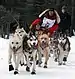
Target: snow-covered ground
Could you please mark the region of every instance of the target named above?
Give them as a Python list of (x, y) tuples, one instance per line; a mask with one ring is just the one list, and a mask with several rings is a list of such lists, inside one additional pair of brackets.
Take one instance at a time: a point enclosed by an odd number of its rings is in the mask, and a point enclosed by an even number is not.
[(25, 71), (25, 66), (21, 67), (20, 65), (19, 70), (19, 74), (18, 75), (14, 75), (12, 70), (12, 72), (9, 72), (8, 69), (8, 54), (9, 40), (5, 40), (7, 39), (0, 38), (0, 79), (75, 79), (75, 46), (74, 48), (75, 44), (75, 37), (74, 36), (70, 38), (71, 45), (71, 49), (68, 59), (67, 64), (64, 66), (58, 66), (57, 63), (56, 64), (53, 60), (53, 58), (50, 58), (48, 62), (48, 68), (46, 69), (45, 70), (42, 66), (41, 68), (37, 67), (36, 70), (36, 75), (31, 75), (29, 71), (29, 73)]

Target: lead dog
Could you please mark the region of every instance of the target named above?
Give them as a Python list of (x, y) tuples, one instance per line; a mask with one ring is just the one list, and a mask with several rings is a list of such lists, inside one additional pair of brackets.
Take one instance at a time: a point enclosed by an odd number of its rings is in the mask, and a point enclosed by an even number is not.
[(38, 42), (35, 36), (31, 34), (29, 34), (29, 37), (25, 36), (23, 42), (23, 47), (24, 53), (26, 57), (27, 64), (26, 71), (28, 71), (29, 73), (30, 69), (30, 64), (29, 57), (32, 57), (33, 58), (32, 62), (33, 60), (33, 64), (32, 67), (33, 65), (31, 74), (36, 74), (36, 62), (37, 48), (37, 44)]
[(39, 35), (38, 38), (38, 53), (39, 63), (39, 67), (41, 64), (40, 63), (42, 59), (41, 53), (42, 54), (43, 54), (45, 58), (44, 67), (45, 68), (47, 68), (47, 64), (49, 57), (49, 51), (50, 53), (49, 48), (49, 38), (47, 34), (43, 33)]
[(9, 66), (9, 71), (14, 70), (12, 63), (12, 57), (13, 55), (13, 60), (15, 65), (15, 69), (14, 74), (18, 74), (18, 69), (21, 58), (23, 54), (23, 49), (22, 40), (19, 38), (20, 37), (15, 34), (10, 40), (9, 45), (9, 57), (8, 55), (9, 59), (8, 58)]
[[(24, 30), (23, 28), (17, 28), (15, 32), (15, 33), (10, 40), (9, 45), (9, 60), (8, 58), (9, 64), (9, 71), (10, 71), (14, 70), (11, 59), (12, 59), (12, 55), (13, 55), (13, 59), (15, 64), (15, 69), (14, 74), (18, 74), (18, 63), (20, 63), (20, 60), (22, 64), (24, 62), (22, 62), (24, 58), (23, 49), (23, 40), (24, 36), (27, 36), (27, 34)], [(21, 56), (20, 57), (20, 55), (21, 55)], [(19, 60), (18, 61), (18, 59), (19, 59)]]

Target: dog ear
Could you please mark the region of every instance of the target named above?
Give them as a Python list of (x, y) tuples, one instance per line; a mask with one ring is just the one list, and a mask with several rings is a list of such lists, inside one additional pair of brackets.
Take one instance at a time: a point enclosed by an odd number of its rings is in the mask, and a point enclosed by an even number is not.
[(19, 29), (19, 26), (17, 26), (17, 29)]
[(29, 33), (30, 38), (31, 36), (32, 38), (33, 33), (31, 30)]
[(31, 37), (31, 32), (30, 30), (27, 36), (28, 38)]
[(22, 30), (25, 30), (23, 28), (22, 26)]
[(73, 33), (75, 36), (75, 30), (73, 28)]

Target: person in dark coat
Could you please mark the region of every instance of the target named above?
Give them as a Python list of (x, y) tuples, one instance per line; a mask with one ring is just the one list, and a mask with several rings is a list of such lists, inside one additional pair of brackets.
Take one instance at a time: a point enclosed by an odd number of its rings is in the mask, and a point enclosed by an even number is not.
[(70, 34), (71, 22), (71, 16), (67, 11), (67, 7), (65, 6), (63, 6), (61, 11), (59, 15), (60, 15), (61, 22), (60, 22), (59, 26), (59, 30), (63, 33)]

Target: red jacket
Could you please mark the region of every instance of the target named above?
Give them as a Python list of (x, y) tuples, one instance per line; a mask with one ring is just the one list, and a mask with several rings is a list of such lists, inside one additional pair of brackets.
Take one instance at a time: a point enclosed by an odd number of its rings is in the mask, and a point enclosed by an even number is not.
[[(42, 21), (42, 19), (40, 18), (38, 18), (32, 22), (32, 26), (36, 26), (36, 25), (41, 23)], [(49, 16), (49, 13), (47, 13), (46, 12), (45, 17), (52, 20), (56, 19), (56, 14), (54, 12), (53, 16)]]
[(42, 21), (41, 18), (38, 18), (32, 22), (32, 26), (36, 26), (38, 24)]
[[(38, 18), (32, 22), (32, 27), (36, 27), (36, 25), (41, 23), (42, 21), (42, 19), (40, 18)], [(55, 23), (53, 26), (54, 27), (49, 28), (50, 33), (53, 34), (53, 32), (57, 30), (58, 28), (58, 24)], [(52, 20), (56, 19), (56, 14), (54, 12), (53, 16), (49, 16), (48, 12), (47, 14), (46, 12), (45, 17), (47, 17), (47, 18)]]

